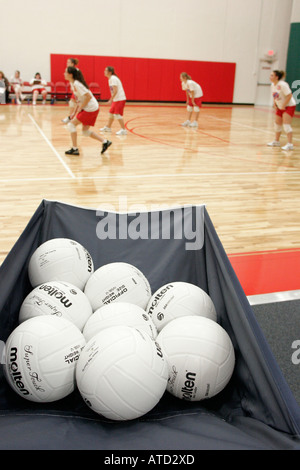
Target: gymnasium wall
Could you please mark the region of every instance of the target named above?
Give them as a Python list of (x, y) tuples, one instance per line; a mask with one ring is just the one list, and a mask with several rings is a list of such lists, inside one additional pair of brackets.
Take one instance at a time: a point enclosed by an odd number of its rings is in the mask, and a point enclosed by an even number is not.
[[(81, 57), (82, 70), (91, 56), (99, 70), (99, 81), (103, 79), (103, 64), (97, 58), (115, 58), (111, 65), (120, 65), (120, 78), (124, 73), (129, 96), (140, 97), (134, 99), (179, 99), (179, 94), (183, 98), (177, 73), (183, 64), (192, 68), (186, 72), (203, 85), (205, 100), (217, 102), (230, 99), (233, 103), (254, 103), (258, 78), (259, 59), (269, 49), (276, 49), (279, 67), (285, 68), (286, 63), (291, 12), (293, 0), (243, 0), (189, 0), (188, 5), (181, 0), (71, 0), (32, 0), (28, 3), (16, 0), (11, 4), (4, 0), (0, 0), (1, 7), (0, 24), (0, 68), (10, 78), (15, 69), (19, 69), (24, 80), (29, 80), (38, 70), (47, 81), (51, 81), (51, 74), (59, 74), (58, 68), (52, 71), (52, 57), (56, 55)], [(144, 94), (142, 95), (141, 80), (144, 85)], [(64, 64), (60, 72), (63, 77)], [(130, 71), (127, 66), (134, 66)]]
[(290, 85), (295, 98), (297, 103), (296, 108), (297, 111), (300, 111), (300, 62), (299, 58), (300, 42), (300, 0), (295, 0), (293, 3), (293, 7), (292, 11), (289, 40), (287, 61), (286, 72), (286, 79)]
[[(107, 100), (110, 96), (108, 81), (104, 76), (104, 70), (106, 66), (111, 65), (115, 67), (116, 74), (121, 77), (126, 94), (127, 100), (138, 101), (185, 101), (186, 93), (182, 91), (181, 84), (179, 77), (181, 72), (186, 71), (193, 77), (198, 78), (205, 93), (205, 102), (232, 103), (234, 90), (235, 67), (234, 63), (171, 60), (165, 59), (152, 59), (121, 57), (109, 57), (78, 55), (79, 67), (83, 72), (87, 83), (96, 82), (100, 84), (101, 90), (101, 100)], [(66, 65), (67, 58), (74, 55), (51, 54), (51, 81), (55, 83), (62, 80), (62, 75)], [(223, 87), (219, 86), (220, 77), (222, 77)]]

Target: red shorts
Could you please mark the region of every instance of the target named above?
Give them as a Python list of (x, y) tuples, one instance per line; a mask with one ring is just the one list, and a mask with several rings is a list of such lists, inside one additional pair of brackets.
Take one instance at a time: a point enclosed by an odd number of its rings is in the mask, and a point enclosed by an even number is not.
[(82, 110), (76, 115), (76, 118), (85, 126), (94, 126), (97, 119), (97, 117), (99, 113), (99, 107), (98, 110), (97, 110), (93, 112), (89, 112)]
[(32, 92), (36, 92), (37, 90), (37, 92), (42, 93), (43, 91), (47, 91), (46, 90), (45, 88), (36, 88), (32, 90)]
[(276, 111), (276, 115), (282, 117), (283, 113), (287, 113), (288, 114), (292, 117), (293, 117), (295, 112), (296, 106), (289, 106), (284, 109), (281, 109), (277, 108)]
[(110, 108), (109, 112), (112, 114), (118, 114), (122, 116), (123, 116), (124, 109), (126, 101), (127, 100), (124, 100), (120, 101), (112, 102), (111, 108)]
[[(201, 107), (202, 105), (202, 97), (197, 97), (199, 98), (194, 98), (194, 102), (196, 106)], [(193, 107), (192, 100), (189, 96), (189, 100), (188, 105)]]

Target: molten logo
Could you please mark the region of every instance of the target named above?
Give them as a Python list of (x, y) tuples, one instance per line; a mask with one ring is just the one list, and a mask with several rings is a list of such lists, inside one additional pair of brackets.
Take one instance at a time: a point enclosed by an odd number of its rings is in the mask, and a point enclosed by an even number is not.
[(47, 294), (48, 295), (52, 297), (53, 296), (62, 303), (65, 308), (68, 308), (72, 306), (72, 302), (66, 297), (64, 293), (56, 288), (46, 284), (43, 284), (39, 286), (39, 290), (42, 290), (46, 292)]
[(22, 381), (22, 376), (19, 370), (19, 367), (17, 361), (17, 349), (16, 347), (12, 347), (10, 351), (10, 362), (9, 366), (10, 372), (10, 376), (14, 382), (15, 386), (18, 388), (19, 392), (23, 394), (24, 395), (29, 395), (30, 393), (25, 387), (24, 383)]
[(168, 290), (173, 288), (174, 286), (171, 284), (169, 284), (166, 286), (157, 293), (152, 301), (151, 306), (148, 311), (149, 315), (151, 316), (153, 312), (153, 311), (160, 301), (168, 291)]
[(182, 395), (182, 399), (188, 400), (192, 400), (195, 386), (196, 373), (191, 372), (187, 372), (185, 377), (186, 379), (184, 383), (184, 387), (181, 388)]

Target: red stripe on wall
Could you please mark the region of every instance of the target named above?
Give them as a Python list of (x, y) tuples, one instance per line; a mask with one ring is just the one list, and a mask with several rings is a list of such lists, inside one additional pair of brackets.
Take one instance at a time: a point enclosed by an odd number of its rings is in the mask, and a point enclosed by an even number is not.
[(98, 56), (71, 54), (50, 54), (51, 68), (51, 80), (54, 84), (59, 81), (64, 81), (64, 73), (66, 66), (66, 62), (69, 57), (75, 57), (80, 60), (78, 66), (82, 71), (87, 83), (98, 82), (102, 90), (101, 100), (109, 99), (110, 95), (106, 77), (104, 77), (104, 70), (107, 65), (112, 65), (122, 81), (128, 100), (137, 101), (166, 101), (185, 102), (185, 92), (182, 91), (179, 76), (181, 72), (187, 72), (196, 82), (200, 83), (204, 93), (203, 102), (232, 103), (233, 99), (236, 63), (212, 62), (181, 60), (136, 58), (124, 57)]
[(300, 248), (295, 250), (286, 250), (238, 254), (228, 255), (229, 259), (246, 295), (255, 295), (296, 290), (300, 290)]

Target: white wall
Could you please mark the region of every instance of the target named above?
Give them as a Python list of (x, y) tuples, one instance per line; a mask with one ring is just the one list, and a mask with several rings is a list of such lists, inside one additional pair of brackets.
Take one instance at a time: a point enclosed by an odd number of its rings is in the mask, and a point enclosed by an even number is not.
[(293, 3), (292, 13), (291, 18), (291, 23), (299, 23), (300, 21), (300, 0), (294, 0)]
[(11, 3), (6, 0), (0, 0), (0, 68), (9, 78), (15, 69), (20, 69), (23, 79), (29, 80), (38, 70), (44, 78), (50, 81), (50, 53), (99, 55), (233, 62), (237, 62), (234, 103), (254, 103), (256, 93), (259, 59), (265, 50), (272, 48), (277, 49), (280, 68), (285, 68), (291, 15), (293, 6), (293, 0), (207, 0), (190, 0), (186, 2), (179, 0), (70, 0), (31, 0), (27, 3), (22, 0), (15, 0)]

